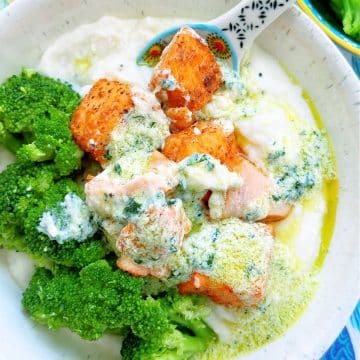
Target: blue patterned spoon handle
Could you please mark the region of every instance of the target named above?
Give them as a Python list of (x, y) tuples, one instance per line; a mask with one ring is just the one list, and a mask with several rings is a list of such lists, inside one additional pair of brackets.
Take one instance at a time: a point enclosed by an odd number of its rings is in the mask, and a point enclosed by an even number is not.
[(137, 58), (137, 63), (140, 65), (155, 66), (159, 60), (162, 52), (169, 43), (176, 32), (183, 26), (189, 26), (197, 32), (201, 37), (205, 39), (210, 49), (217, 58), (229, 63), (235, 71), (238, 71), (240, 62), (247, 51), (258, 34), (295, 2), (295, 0), (242, 0), (234, 7), (226, 13), (214, 19), (207, 23), (192, 23), (179, 25), (171, 28), (163, 32), (148, 42), (142, 50)]
[(213, 25), (222, 30), (227, 36), (228, 40), (231, 43), (240, 63), (244, 55), (258, 35), (271, 23), (295, 2), (295, 0), (242, 0), (234, 7), (224, 14), (210, 21), (209, 24)]

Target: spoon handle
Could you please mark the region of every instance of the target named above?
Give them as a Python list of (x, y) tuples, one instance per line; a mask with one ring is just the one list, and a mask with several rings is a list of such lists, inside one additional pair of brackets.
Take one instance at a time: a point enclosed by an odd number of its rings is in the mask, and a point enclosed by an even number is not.
[(262, 31), (283, 12), (291, 6), (296, 0), (242, 0), (234, 7), (226, 13), (210, 21), (210, 23), (225, 31), (236, 51), (240, 62), (246, 51), (251, 45), (253, 41), (261, 31)]

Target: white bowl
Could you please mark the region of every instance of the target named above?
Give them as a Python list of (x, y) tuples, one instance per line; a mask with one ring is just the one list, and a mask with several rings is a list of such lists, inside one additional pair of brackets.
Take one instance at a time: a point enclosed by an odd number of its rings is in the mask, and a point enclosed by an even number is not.
[[(327, 258), (320, 274), (320, 287), (312, 302), (299, 321), (280, 339), (249, 355), (248, 359), (318, 359), (337, 336), (351, 313), (359, 296), (359, 170), (359, 112), (360, 104), (358, 82), (348, 65), (335, 47), (314, 23), (294, 7), (268, 28), (257, 40), (259, 44), (283, 63), (299, 81), (315, 102), (335, 146), (340, 184), (340, 196), (335, 231)], [(145, 15), (187, 17), (205, 19), (213, 18), (234, 5), (235, 0), (181, 0), (154, 1), (138, 0), (64, 0), (60, 1), (38, 0), (18, 0), (0, 14), (0, 49), (1, 57), (0, 80), (19, 71), (21, 67), (35, 65), (40, 55), (56, 37), (80, 24), (94, 21), (105, 14), (123, 17), (139, 17)], [(21, 310), (21, 292), (9, 275), (4, 265), (0, 263), (1, 298), (0, 303), (0, 359), (16, 359), (24, 357), (28, 359), (67, 359), (102, 358), (110, 359), (118, 357), (118, 349), (109, 349), (105, 342), (101, 345), (83, 343), (65, 331), (53, 333), (33, 323)]]

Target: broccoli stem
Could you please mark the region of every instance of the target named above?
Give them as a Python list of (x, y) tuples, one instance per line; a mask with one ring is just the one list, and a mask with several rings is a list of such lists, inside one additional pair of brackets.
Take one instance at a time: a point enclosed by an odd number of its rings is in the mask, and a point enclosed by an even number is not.
[(23, 145), (20, 151), (17, 155), (18, 158), (22, 160), (23, 158), (27, 160), (29, 160), (33, 162), (40, 162), (49, 160), (53, 159), (54, 155), (54, 151), (51, 150), (47, 152), (41, 150), (33, 143), (29, 144)]
[(5, 129), (2, 123), (0, 123), (0, 144), (2, 145), (13, 154), (16, 154), (17, 150), (22, 146), (22, 142), (18, 139), (15, 137)]
[(192, 320), (185, 319), (180, 316), (174, 311), (170, 311), (168, 316), (171, 321), (181, 326), (189, 329), (193, 332), (195, 336), (205, 340), (213, 339), (214, 335), (213, 331), (200, 319), (190, 319)]
[[(183, 334), (182, 342), (182, 346), (178, 346), (184, 350), (181, 359), (188, 359), (195, 354), (200, 353), (206, 349), (206, 344), (200, 339), (189, 335)], [(157, 355), (156, 359), (161, 360), (180, 360), (178, 349), (169, 350), (164, 353)]]
[(183, 336), (184, 338), (183, 342), (184, 346), (185, 354), (193, 355), (194, 354), (200, 353), (206, 349), (207, 343), (202, 341), (202, 340), (203, 339), (184, 334)]

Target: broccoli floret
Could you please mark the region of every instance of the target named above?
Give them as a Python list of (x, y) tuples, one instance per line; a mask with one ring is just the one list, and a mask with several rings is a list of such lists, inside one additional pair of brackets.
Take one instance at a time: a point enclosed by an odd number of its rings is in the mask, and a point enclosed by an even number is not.
[(34, 254), (38, 254), (44, 256), (57, 263), (69, 266), (83, 267), (88, 264), (104, 257), (108, 251), (104, 243), (101, 239), (93, 238), (88, 239), (80, 243), (75, 239), (67, 241), (61, 244), (51, 239), (45, 234), (39, 232), (38, 226), (43, 213), (48, 210), (56, 207), (58, 203), (62, 202), (65, 196), (70, 193), (74, 193), (80, 196), (83, 196), (82, 192), (76, 183), (69, 179), (62, 179), (49, 188), (43, 197), (42, 201), (38, 203), (36, 207), (29, 209), (24, 223), (25, 241), (30, 252)]
[(80, 97), (70, 86), (59, 81), (39, 74), (32, 70), (24, 69), (21, 74), (12, 76), (3, 83), (0, 87), (0, 121), (4, 123), (6, 129), (12, 133), (17, 133), (32, 132), (34, 123), (39, 118), (47, 117), (50, 109), (56, 109), (62, 112), (70, 118), (73, 112), (79, 103)]
[(359, 0), (331, 0), (330, 4), (337, 17), (342, 21), (343, 27), (344, 32), (355, 39), (356, 41), (360, 41), (360, 4)]
[(80, 167), (83, 153), (73, 140), (69, 126), (69, 116), (63, 112), (51, 107), (47, 114), (35, 120), (33, 124), (33, 131), (34, 141), (21, 147), (16, 154), (19, 161), (26, 162), (40, 162), (54, 159), (55, 165), (61, 175), (67, 175)]
[(160, 302), (150, 298), (144, 298), (142, 294), (143, 279), (134, 277), (117, 269), (113, 269), (107, 260), (100, 260), (85, 267), (79, 272), (63, 267), (58, 267), (52, 272), (44, 268), (38, 268), (23, 296), (23, 305), (25, 309), (35, 321), (46, 325), (53, 330), (62, 327), (67, 327), (84, 339), (93, 340), (100, 338), (105, 332), (124, 333), (132, 329), (139, 336), (145, 339), (159, 336), (170, 329), (166, 311), (162, 310)]
[(207, 341), (197, 336), (189, 335), (178, 330), (174, 327), (171, 331), (166, 333), (159, 338), (147, 340), (139, 338), (131, 334), (126, 337), (123, 343), (121, 353), (123, 360), (184, 360), (191, 359), (193, 356), (202, 352), (206, 349)]
[(41, 164), (37, 165), (33, 164), (28, 164), (14, 163), (7, 166), (7, 167), (0, 175), (0, 215), (5, 216), (9, 216), (13, 215), (16, 220), (17, 225), (21, 226), (24, 216), (26, 216), (27, 211), (38, 204), (49, 189), (59, 177), (53, 166), (48, 164)]
[(174, 292), (169, 292), (166, 296), (160, 299), (162, 308), (166, 311), (168, 320), (171, 324), (171, 328), (158, 337), (153, 336), (149, 338), (141, 338), (133, 333), (129, 333), (125, 339), (122, 346), (121, 354), (124, 360), (175, 360), (180, 359), (184, 360), (189, 359), (205, 350), (211, 341), (215, 340), (215, 334), (205, 323), (202, 319), (208, 315), (208, 309), (204, 303), (205, 299), (194, 296), (181, 296)]
[(183, 297), (174, 292), (168, 293), (164, 296), (156, 299), (143, 295), (144, 279), (132, 276), (113, 267), (109, 260), (98, 260), (79, 271), (74, 269), (56, 265), (53, 270), (38, 268), (23, 295), (22, 303), (25, 309), (34, 321), (46, 325), (51, 329), (66, 327), (85, 339), (90, 340), (95, 340), (99, 338), (105, 333), (121, 334), (126, 336), (121, 352), (124, 360), (133, 360), (170, 359), (176, 355), (176, 359), (186, 359), (205, 350), (210, 341), (215, 339), (214, 333), (201, 319), (207, 315), (203, 299), (194, 297)]
[(81, 159), (83, 155), (83, 151), (72, 141), (68, 141), (62, 146), (58, 150), (54, 159), (55, 165), (61, 175), (66, 175), (71, 173), (75, 169), (79, 169), (81, 165)]
[(71, 192), (83, 196), (82, 191), (76, 183), (69, 179), (60, 179), (58, 174), (53, 164), (37, 164), (33, 163), (27, 164), (15, 163), (9, 165), (5, 171), (0, 174), (0, 246), (9, 249), (26, 252), (36, 259), (45, 259), (69, 266), (82, 267), (104, 257), (108, 251), (104, 242), (96, 237), (88, 239), (80, 243), (74, 239), (63, 244), (59, 244), (37, 230), (43, 212), (53, 207), (64, 199), (65, 195)]
[[(19, 76), (12, 76), (0, 86), (0, 143), (16, 153), (18, 160), (24, 162), (39, 162), (54, 160), (57, 169), (61, 175), (67, 175), (80, 167), (83, 153), (73, 140), (69, 126), (72, 115), (80, 100), (80, 96), (68, 85), (29, 70), (24, 70)], [(16, 137), (21, 137), (20, 141)]]
[(24, 220), (28, 210), (35, 206), (40, 200), (42, 196), (49, 188), (54, 181), (55, 172), (52, 166), (27, 166), (20, 164), (10, 164), (5, 171), (0, 174), (0, 245), (8, 249), (23, 251), (26, 247), (24, 239)]

